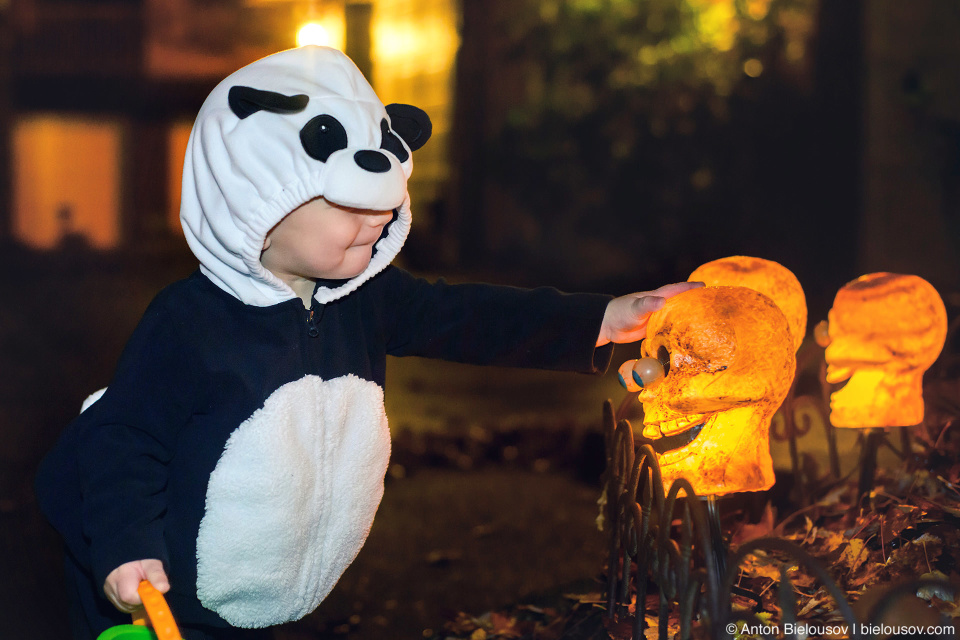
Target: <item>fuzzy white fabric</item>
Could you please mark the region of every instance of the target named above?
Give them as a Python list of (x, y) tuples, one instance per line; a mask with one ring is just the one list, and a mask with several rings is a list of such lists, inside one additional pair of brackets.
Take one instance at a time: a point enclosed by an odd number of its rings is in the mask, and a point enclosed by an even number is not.
[(327, 381), (310, 375), (280, 387), (232, 434), (209, 481), (204, 514), (197, 539), (198, 578), (197, 593), (201, 603), (238, 628), (260, 628), (298, 619), (314, 610), (327, 595), (364, 544), (383, 493), (383, 481), (390, 453), (390, 439), (380, 386), (350, 375)]
[(108, 388), (104, 387), (93, 393), (88, 396), (83, 402), (81, 408), (80, 413), (82, 413), (93, 404), (101, 398)]
[[(360, 168), (353, 157), (361, 149), (379, 150), (382, 141), (381, 120), (390, 121), (386, 109), (352, 61), (338, 50), (309, 45), (267, 56), (229, 75), (209, 94), (198, 115), (187, 146), (182, 186), (181, 219), (188, 244), (201, 263), (201, 269), (210, 280), (248, 305), (267, 306), (297, 297), (290, 287), (260, 265), (260, 256), (265, 235), (292, 210), (319, 195), (342, 206), (380, 210), (398, 210), (398, 217), (376, 246), (376, 254), (364, 271), (341, 287), (320, 289), (316, 297), (322, 304), (346, 295), (388, 265), (402, 247), (412, 223), (406, 182), (412, 171), (412, 156), (402, 163), (392, 153), (385, 153), (391, 167), (383, 173), (374, 173)], [(232, 86), (243, 86), (290, 95), (307, 95), (310, 101), (300, 113), (256, 112), (241, 120), (229, 107), (228, 96)], [(335, 117), (347, 131), (348, 148), (334, 152), (323, 162), (308, 156), (301, 143), (300, 131), (308, 121), (323, 113)]]

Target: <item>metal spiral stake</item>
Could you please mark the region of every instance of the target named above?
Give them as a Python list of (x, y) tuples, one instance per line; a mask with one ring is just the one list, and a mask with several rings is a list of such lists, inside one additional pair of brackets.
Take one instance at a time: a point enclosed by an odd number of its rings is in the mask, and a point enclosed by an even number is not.
[[(603, 522), (609, 524), (610, 538), (607, 584), (607, 615), (610, 620), (626, 615), (631, 601), (631, 586), (635, 587), (636, 600), (632, 633), (636, 640), (644, 637), (648, 576), (659, 588), (658, 633), (661, 640), (666, 640), (670, 611), (676, 606), (680, 617), (680, 638), (687, 640), (692, 637), (693, 621), (698, 617), (707, 625), (722, 618), (718, 598), (721, 574), (717, 570), (706, 508), (687, 480), (677, 480), (665, 495), (656, 453), (648, 444), (635, 449), (632, 426), (625, 420), (616, 422), (611, 403), (604, 404), (603, 422), (606, 444), (607, 469), (604, 474), (604, 491), (600, 501), (604, 508)], [(679, 540), (672, 537), (674, 515), (680, 508)], [(636, 574), (631, 574), (632, 563), (636, 563)]]
[(827, 440), (831, 473), (834, 479), (840, 480), (841, 476), (841, 469), (838, 450), (836, 429), (830, 420), (830, 405), (831, 385), (826, 380), (827, 365), (825, 360), (820, 362), (819, 378), (821, 393), (821, 402), (824, 409), (824, 413), (825, 417), (824, 421), (825, 433)]
[(872, 428), (867, 431), (866, 438), (861, 448), (860, 459), (860, 469), (858, 481), (858, 496), (856, 504), (860, 505), (864, 497), (869, 494), (873, 486), (876, 473), (878, 453), (879, 449), (885, 438), (884, 430), (880, 428)]
[(705, 498), (711, 542), (717, 575), (717, 584), (722, 583), (722, 577), (726, 574), (728, 550), (723, 537), (718, 504), (716, 495), (711, 495)]

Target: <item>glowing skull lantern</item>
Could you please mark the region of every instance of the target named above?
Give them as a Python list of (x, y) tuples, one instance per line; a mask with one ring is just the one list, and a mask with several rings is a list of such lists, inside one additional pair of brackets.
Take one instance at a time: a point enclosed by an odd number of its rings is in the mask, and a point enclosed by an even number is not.
[(830, 383), (847, 383), (831, 396), (831, 421), (834, 426), (855, 428), (909, 426), (919, 424), (923, 419), (922, 377), (927, 368), (937, 359), (945, 341), (947, 330), (947, 317), (943, 302), (935, 288), (919, 276), (885, 273), (875, 273), (862, 276), (840, 288), (828, 317), (828, 343), (825, 354), (827, 365), (826, 380)]
[(770, 420), (788, 392), (795, 372), (794, 349), (786, 318), (771, 299), (749, 288), (720, 286), (690, 290), (668, 299), (664, 307), (650, 316), (642, 349), (643, 356), (663, 361), (666, 375), (658, 384), (648, 386), (638, 395), (645, 412), (643, 436), (654, 440), (665, 486), (680, 476), (688, 479), (699, 496), (768, 489), (775, 479), (769, 448)]
[(697, 268), (690, 276), (687, 281), (702, 281), (708, 286), (743, 286), (758, 291), (772, 299), (785, 315), (793, 338), (795, 351), (799, 348), (806, 334), (807, 316), (806, 298), (801, 284), (791, 271), (777, 262), (749, 256), (731, 256), (706, 263)]

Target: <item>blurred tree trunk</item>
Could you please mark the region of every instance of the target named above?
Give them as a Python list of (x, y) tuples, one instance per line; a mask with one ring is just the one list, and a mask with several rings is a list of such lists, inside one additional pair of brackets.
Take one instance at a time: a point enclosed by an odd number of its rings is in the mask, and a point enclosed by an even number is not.
[(819, 9), (815, 61), (815, 99), (816, 120), (819, 124), (820, 178), (823, 182), (819, 187), (823, 206), (811, 222), (817, 226), (822, 249), (819, 254), (833, 265), (823, 276), (837, 278), (836, 286), (828, 286), (827, 290), (834, 291), (847, 281), (856, 268), (858, 225), (862, 208), (861, 195), (861, 160), (862, 156), (864, 48), (862, 0), (821, 0)]
[(371, 56), (371, 25), (373, 6), (372, 2), (348, 2), (345, 6), (346, 34), (345, 52), (354, 62), (365, 77), (369, 79), (373, 79), (373, 66)]
[(442, 235), (456, 247), (448, 255), (458, 266), (475, 265), (484, 256), (486, 231), (484, 216), (485, 160), (485, 141), (487, 130), (488, 92), (491, 87), (488, 75), (490, 52), (490, 17), (498, 0), (462, 0), (461, 7), (462, 16), (461, 45), (457, 58), (453, 121), (451, 139), (454, 143), (450, 151), (453, 187), (449, 197), (449, 209)]
[(10, 3), (0, 5), (0, 241), (12, 237), (12, 209), (13, 205), (12, 182), (12, 146), (11, 133), (13, 121), (12, 86), (11, 74), (12, 32), (10, 25)]

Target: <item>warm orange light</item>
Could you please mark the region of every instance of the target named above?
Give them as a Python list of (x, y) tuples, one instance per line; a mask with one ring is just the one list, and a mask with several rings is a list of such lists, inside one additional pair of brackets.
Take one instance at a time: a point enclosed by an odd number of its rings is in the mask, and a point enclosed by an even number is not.
[(192, 127), (192, 122), (178, 122), (171, 125), (167, 132), (167, 176), (168, 202), (167, 221), (169, 230), (179, 235), (183, 234), (182, 226), (179, 218), (180, 209), (183, 169), (185, 155)]
[(71, 239), (82, 238), (92, 246), (102, 249), (114, 248), (120, 240), (121, 164), (124, 130), (122, 123), (108, 119), (92, 119), (56, 114), (33, 114), (20, 119), (12, 127), (13, 179), (13, 201), (12, 226), (17, 239), (33, 247), (48, 249)]
[(825, 354), (827, 365), (826, 379), (830, 383), (848, 382), (831, 396), (831, 421), (834, 426), (854, 428), (908, 426), (919, 424), (923, 419), (922, 376), (937, 358), (944, 344), (947, 330), (947, 318), (943, 301), (934, 287), (918, 276), (886, 273), (875, 273), (862, 276), (841, 288), (828, 315), (828, 344)]
[(795, 350), (799, 348), (805, 336), (807, 320), (807, 309), (804, 291), (799, 281), (790, 270), (776, 262), (755, 257), (741, 256), (731, 256), (709, 262), (697, 268), (689, 277), (687, 281), (701, 281), (710, 286), (743, 286), (758, 291), (772, 299), (786, 316), (793, 339)]
[(308, 14), (308, 19), (297, 28), (296, 41), (298, 47), (309, 45), (327, 46), (341, 50), (345, 48), (346, 29), (345, 18), (341, 4), (338, 10), (333, 4), (323, 12)]
[(309, 45), (329, 46), (331, 43), (331, 38), (329, 32), (324, 26), (317, 22), (309, 22), (300, 27), (297, 33), (296, 42), (298, 47)]
[(658, 384), (639, 393), (645, 411), (643, 436), (654, 439), (665, 487), (681, 476), (689, 480), (699, 496), (764, 490), (773, 485), (775, 478), (769, 447), (770, 420), (790, 389), (795, 371), (795, 351), (785, 316), (771, 299), (747, 287), (718, 286), (691, 290), (668, 299), (664, 307), (650, 316), (642, 354), (667, 363), (665, 378)]

